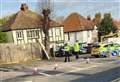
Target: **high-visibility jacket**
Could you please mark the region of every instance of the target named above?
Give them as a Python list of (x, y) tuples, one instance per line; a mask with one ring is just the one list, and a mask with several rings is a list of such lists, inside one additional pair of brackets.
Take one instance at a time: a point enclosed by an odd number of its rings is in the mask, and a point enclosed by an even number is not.
[(68, 44), (64, 47), (65, 49), (65, 51), (70, 51), (70, 46)]
[(80, 48), (79, 43), (77, 41), (74, 45), (74, 52), (78, 52)]
[(104, 45), (105, 44), (100, 44), (100, 48), (101, 52), (106, 52), (107, 50), (106, 46), (105, 48)]
[(107, 48), (103, 47), (101, 47), (101, 51), (104, 52), (102, 51), (106, 52), (107, 50)]

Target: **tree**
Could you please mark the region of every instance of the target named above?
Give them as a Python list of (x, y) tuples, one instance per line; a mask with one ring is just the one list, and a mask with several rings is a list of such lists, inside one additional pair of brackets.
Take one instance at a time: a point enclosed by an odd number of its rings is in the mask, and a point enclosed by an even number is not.
[(93, 20), (94, 23), (97, 27), (100, 23), (101, 21), (101, 13), (100, 12), (95, 14), (95, 18)]
[(108, 34), (112, 32), (113, 33), (117, 31), (117, 28), (114, 26), (112, 17), (110, 13), (106, 13), (105, 15), (104, 13), (104, 17), (101, 21), (98, 26), (98, 34), (99, 40), (100, 42), (100, 37)]
[(7, 43), (8, 42), (6, 33), (5, 33), (1, 31), (0, 32), (0, 43)]
[[(51, 17), (53, 17), (54, 12), (53, 11), (54, 11), (54, 0), (41, 0), (41, 4), (39, 6), (40, 7), (40, 11), (42, 11), (43, 18), (42, 18), (42, 30), (44, 34), (44, 39), (42, 40), (45, 47), (45, 50), (44, 50), (45, 54), (43, 53), (44, 55), (46, 54), (46, 57), (49, 59), (49, 57), (52, 57), (50, 56), (50, 37), (49, 37), (49, 30), (51, 26), (51, 22), (52, 22), (52, 20)], [(45, 56), (43, 56), (45, 58)], [(46, 52), (48, 52), (46, 53)], [(48, 56), (49, 55), (49, 57)]]
[(6, 20), (7, 22), (10, 18), (11, 17), (13, 16), (11, 15), (12, 16), (7, 16), (5, 17), (0, 19), (0, 25), (2, 25), (6, 23)]
[(0, 25), (2, 25), (4, 20), (2, 19), (0, 19)]
[[(49, 16), (51, 11), (49, 10), (51, 9), (43, 9), (42, 14), (43, 12), (43, 29), (42, 29), (45, 35), (44, 44), (46, 52), (50, 55), (50, 48), (49, 35), (50, 21), (50, 17)], [(44, 55), (43, 58), (45, 57)]]
[(0, 25), (2, 25), (6, 23), (9, 19), (12, 19), (10, 18), (16, 15), (14, 14), (10, 15), (4, 17), (0, 19)]
[[(1, 29), (0, 31), (0, 43), (7, 43), (8, 42), (7, 35), (4, 31), (3, 33)], [(8, 19), (9, 18), (5, 17), (1, 19), (0, 20), (0, 26), (2, 26)]]

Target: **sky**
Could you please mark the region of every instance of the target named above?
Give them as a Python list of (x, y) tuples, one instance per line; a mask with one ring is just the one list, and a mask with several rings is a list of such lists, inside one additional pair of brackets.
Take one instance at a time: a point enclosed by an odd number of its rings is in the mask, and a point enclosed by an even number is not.
[[(120, 0), (50, 0), (52, 3), (53, 1), (55, 2), (51, 4), (52, 6), (51, 5), (52, 11), (52, 16), (50, 16), (54, 18), (57, 17), (62, 16), (66, 17), (71, 14), (71, 13), (76, 12), (85, 17), (89, 16), (88, 15), (92, 17), (93, 18), (95, 14), (95, 13), (100, 12), (103, 14), (106, 13), (111, 13), (113, 18), (113, 19), (118, 20), (120, 20)], [(38, 13), (42, 12), (41, 11), (41, 7), (44, 5), (40, 3), (44, 1), (42, 0), (0, 0), (0, 18), (13, 14), (19, 11), (20, 9), (21, 2), (22, 3), (27, 3), (29, 7), (29, 9)]]

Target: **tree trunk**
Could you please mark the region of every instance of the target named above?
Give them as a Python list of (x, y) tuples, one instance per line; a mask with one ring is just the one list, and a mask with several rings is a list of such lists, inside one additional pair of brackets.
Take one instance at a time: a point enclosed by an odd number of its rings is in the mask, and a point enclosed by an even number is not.
[[(49, 56), (50, 56), (50, 47), (49, 36), (49, 32), (50, 24), (49, 26), (50, 22), (50, 17), (49, 19), (50, 10), (48, 9), (44, 9), (43, 12), (44, 19), (43, 20), (43, 31), (45, 35), (45, 39), (43, 40), (44, 42), (45, 49)], [(46, 58), (46, 57), (45, 56), (45, 58)]]
[(50, 56), (50, 48), (49, 35), (49, 29), (47, 29), (45, 33), (45, 37), (44, 42), (45, 49), (49, 56)]

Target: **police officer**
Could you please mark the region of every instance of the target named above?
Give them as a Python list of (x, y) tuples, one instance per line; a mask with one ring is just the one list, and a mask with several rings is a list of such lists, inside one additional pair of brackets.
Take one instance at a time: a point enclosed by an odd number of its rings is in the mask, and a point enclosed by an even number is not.
[(80, 46), (77, 39), (75, 43), (74, 44), (74, 48), (73, 46), (74, 50), (74, 54), (77, 60), (79, 57), (79, 55), (78, 57), (79, 53)]
[(70, 62), (70, 46), (67, 42), (64, 47), (65, 53), (65, 62), (68, 62), (66, 61)]

